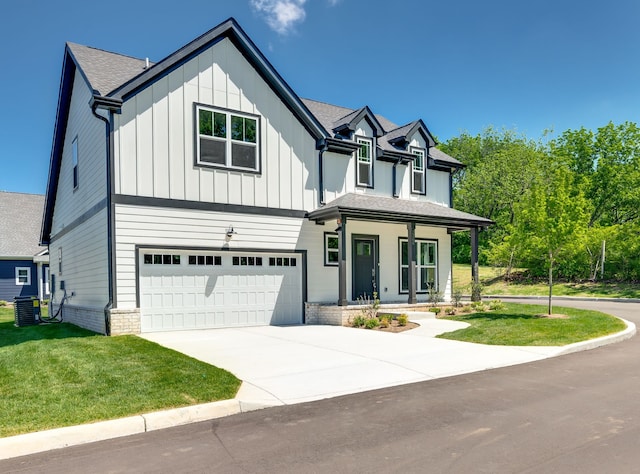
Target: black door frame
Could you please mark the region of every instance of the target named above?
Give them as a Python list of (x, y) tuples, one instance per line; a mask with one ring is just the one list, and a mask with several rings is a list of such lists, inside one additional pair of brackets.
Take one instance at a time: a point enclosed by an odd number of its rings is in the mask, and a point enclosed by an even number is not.
[[(359, 234), (352, 234), (351, 239), (352, 246), (351, 250), (352, 288), (352, 300), (356, 302), (357, 296), (355, 292), (356, 286), (356, 268), (355, 264), (356, 248), (356, 240), (366, 240), (373, 241), (374, 245), (374, 258), (375, 280), (375, 289), (378, 293), (378, 299), (379, 297), (379, 279), (380, 275), (379, 252), (379, 235)], [(372, 299), (374, 295), (370, 295)]]

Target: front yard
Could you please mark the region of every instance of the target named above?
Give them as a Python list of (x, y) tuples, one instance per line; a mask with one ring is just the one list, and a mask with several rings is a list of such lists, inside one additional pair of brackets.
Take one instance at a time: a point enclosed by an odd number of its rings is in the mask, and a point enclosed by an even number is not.
[(233, 398), (242, 382), (232, 374), (135, 336), (104, 337), (66, 323), (15, 328), (13, 308), (0, 307), (0, 437), (134, 415), (164, 409)]
[(469, 323), (470, 327), (437, 336), (447, 339), (484, 344), (518, 346), (560, 346), (595, 338), (624, 330), (626, 326), (624, 322), (617, 318), (600, 312), (554, 306), (554, 313), (561, 313), (564, 317), (541, 317), (546, 311), (546, 306), (505, 303), (503, 309), (492, 311), (480, 311), (475, 313), (452, 316), (447, 319)]

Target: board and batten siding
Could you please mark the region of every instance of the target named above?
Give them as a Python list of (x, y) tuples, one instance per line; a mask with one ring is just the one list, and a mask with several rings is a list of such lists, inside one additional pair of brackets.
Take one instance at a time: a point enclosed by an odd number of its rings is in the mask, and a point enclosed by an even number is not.
[[(451, 173), (430, 169), (426, 167), (426, 157), (425, 159), (425, 174), (426, 196), (422, 196), (411, 193), (411, 165), (402, 168), (405, 170), (406, 177), (402, 182), (400, 198), (406, 199), (411, 198), (421, 200), (427, 200), (450, 208), (450, 191), (449, 193), (450, 182), (449, 177)], [(427, 149), (427, 144), (421, 135), (417, 132), (411, 137), (407, 137), (409, 140), (408, 151), (413, 147)]]
[[(224, 39), (204, 51), (138, 93), (123, 104), (121, 114), (115, 116), (114, 148), (115, 160), (115, 190), (117, 194), (290, 209), (313, 210), (317, 197), (317, 153), (313, 138), (229, 40)], [(194, 166), (197, 126), (194, 103), (259, 115), (260, 119), (260, 150), (261, 174)]]
[[(362, 193), (389, 197), (393, 195), (393, 164), (375, 159), (373, 164), (374, 184), (372, 188), (356, 186), (356, 160), (355, 153), (350, 156), (327, 152), (323, 154), (324, 166), (325, 201), (330, 202), (346, 193)], [(421, 200), (428, 201), (450, 207), (449, 178), (449, 173), (430, 169), (425, 169), (426, 195), (411, 194), (411, 165), (398, 165), (396, 169), (396, 184), (400, 199)], [(371, 137), (373, 130), (364, 120), (356, 126), (355, 135)], [(410, 147), (417, 147), (426, 149), (426, 144), (422, 136), (417, 133), (410, 140)]]
[[(51, 237), (63, 230), (95, 205), (106, 198), (106, 169), (105, 124), (93, 115), (88, 104), (92, 97), (92, 93), (81, 75), (76, 72), (72, 92), (69, 115), (63, 147), (61, 164), (51, 231)], [(78, 185), (75, 190), (73, 184), (72, 142), (77, 137), (78, 143)]]
[[(299, 245), (300, 232), (304, 219), (253, 214), (240, 214), (172, 208), (153, 208), (129, 205), (116, 205), (116, 248), (117, 300), (119, 309), (136, 308), (136, 245), (159, 249), (188, 248), (219, 250), (263, 249), (267, 251), (291, 251), (304, 248)], [(236, 233), (230, 240), (226, 236), (228, 227), (233, 227)]]

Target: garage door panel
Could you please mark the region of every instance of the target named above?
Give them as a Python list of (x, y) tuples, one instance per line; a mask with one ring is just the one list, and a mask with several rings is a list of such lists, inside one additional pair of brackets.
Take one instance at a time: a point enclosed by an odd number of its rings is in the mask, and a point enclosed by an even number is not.
[[(179, 251), (159, 251), (142, 251), (140, 257), (140, 294), (142, 331), (243, 326), (277, 324), (298, 324), (302, 322), (302, 274), (300, 262), (295, 257), (273, 254), (254, 254), (210, 253), (217, 256), (215, 266), (212, 258), (208, 258), (209, 264), (189, 265), (189, 256), (199, 252)], [(143, 264), (143, 253), (180, 255), (180, 259), (168, 259), (178, 264)]]

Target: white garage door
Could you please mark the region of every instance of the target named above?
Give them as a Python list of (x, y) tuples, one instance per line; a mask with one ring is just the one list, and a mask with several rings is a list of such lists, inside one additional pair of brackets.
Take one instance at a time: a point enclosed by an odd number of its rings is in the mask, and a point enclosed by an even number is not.
[(303, 307), (302, 294), (302, 264), (300, 255), (290, 254), (249, 253), (142, 250), (139, 257), (140, 267), (140, 292), (141, 332), (221, 327), (302, 324)]

